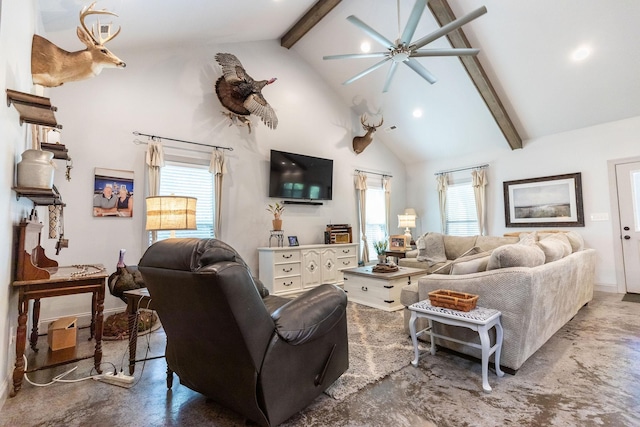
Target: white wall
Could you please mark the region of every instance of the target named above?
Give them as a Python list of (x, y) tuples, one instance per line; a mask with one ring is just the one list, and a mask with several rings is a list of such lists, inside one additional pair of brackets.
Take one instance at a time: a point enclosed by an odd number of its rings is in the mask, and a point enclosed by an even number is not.
[[(0, 405), (8, 393), (11, 383), (10, 379), (15, 361), (15, 344), (12, 339), (17, 325), (17, 293), (11, 287), (14, 263), (7, 260), (13, 260), (14, 225), (18, 224), (20, 219), (29, 213), (30, 205), (28, 201), (16, 201), (15, 194), (8, 189), (14, 186), (15, 165), (20, 159), (20, 155), (27, 147), (27, 125), (20, 126), (18, 113), (13, 106), (8, 109), (3, 101), (0, 111), (0, 128), (2, 132), (0, 152), (0, 186), (4, 189), (0, 193), (0, 206), (4, 207), (4, 212), (0, 217), (0, 241), (4, 242), (0, 247), (0, 259), (5, 260), (0, 265), (0, 281), (2, 285), (2, 291), (0, 295), (0, 318), (4, 319), (0, 328)], [(32, 93), (30, 70), (31, 37), (35, 28), (35, 0), (1, 0), (0, 5), (0, 91), (4, 101), (5, 92), (7, 88), (23, 92)]]
[[(278, 200), (268, 198), (268, 161), (270, 148), (334, 159), (334, 198), (321, 206), (287, 206), (283, 216), (285, 235), (298, 235), (300, 244), (322, 243), (325, 225), (332, 222), (357, 224), (353, 179), (354, 167), (393, 174), (392, 214), (401, 213), (405, 206), (405, 167), (383, 144), (372, 143), (361, 155), (355, 155), (351, 147), (352, 129), (361, 134), (359, 120), (351, 111), (294, 52), (281, 48), (276, 40), (257, 43), (194, 47), (140, 52), (114, 52), (128, 64), (124, 70), (107, 69), (93, 79), (70, 83), (48, 90), (53, 105), (58, 106), (57, 119), (63, 126), (60, 141), (66, 145), (73, 160), (72, 178), (70, 182), (64, 180), (64, 162), (58, 161), (55, 183), (64, 200), (65, 237), (69, 238), (69, 247), (54, 258), (63, 265), (83, 263), (103, 263), (111, 273), (115, 270), (119, 248), (127, 248), (126, 263), (136, 264), (144, 251), (144, 145), (135, 145), (133, 131), (191, 141), (233, 147), (233, 152), (226, 152), (229, 173), (224, 182), (221, 238), (233, 246), (257, 273), (257, 247), (267, 246), (272, 217), (266, 210), (267, 204)], [(277, 76), (279, 80), (262, 91), (276, 111), (279, 119), (278, 129), (272, 131), (254, 119), (251, 135), (246, 128), (229, 125), (214, 91), (214, 85), (221, 72), (213, 57), (218, 52), (230, 52), (237, 56), (251, 75), (259, 80)], [(91, 208), (94, 167), (135, 171), (134, 218), (93, 218)], [(70, 314), (88, 316), (90, 307), (85, 295), (42, 300), (41, 322)], [(104, 307), (107, 313), (124, 306), (120, 300), (108, 295)], [(42, 238), (47, 254), (53, 254), (55, 241)], [(188, 154), (182, 150), (167, 150), (179, 155)]]
[[(607, 160), (636, 156), (639, 152), (637, 136), (640, 131), (640, 116), (629, 119), (525, 141), (524, 149), (512, 151), (505, 144), (505, 148), (486, 152), (471, 150), (465, 156), (409, 166), (407, 172), (407, 204), (416, 206), (421, 215), (422, 232), (439, 231), (440, 223), (434, 172), (438, 171), (489, 163), (487, 195), (489, 235), (500, 235), (506, 232), (525, 230), (527, 228), (506, 228), (504, 216), (503, 181), (581, 172), (585, 220), (585, 227), (574, 229), (583, 235), (588, 246), (597, 249), (596, 283), (599, 289), (617, 292), (617, 287), (614, 260), (614, 248), (618, 234), (613, 231), (611, 218), (616, 212), (611, 212)], [(607, 213), (609, 221), (591, 221), (591, 215), (595, 213)]]

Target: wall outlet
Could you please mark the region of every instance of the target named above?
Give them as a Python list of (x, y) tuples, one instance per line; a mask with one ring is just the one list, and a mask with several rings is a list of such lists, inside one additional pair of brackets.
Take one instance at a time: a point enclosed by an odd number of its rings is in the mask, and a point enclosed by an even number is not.
[(10, 347), (11, 349), (14, 345), (15, 347), (16, 338), (16, 334), (15, 327), (11, 326), (9, 329), (9, 341)]

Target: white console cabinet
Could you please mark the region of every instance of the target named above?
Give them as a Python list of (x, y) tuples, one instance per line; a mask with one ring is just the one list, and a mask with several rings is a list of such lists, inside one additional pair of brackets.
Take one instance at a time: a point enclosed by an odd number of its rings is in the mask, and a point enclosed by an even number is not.
[(305, 245), (293, 247), (268, 247), (258, 248), (259, 254), (259, 278), (268, 289), (271, 294), (283, 295), (300, 293), (321, 284), (332, 284), (343, 285), (342, 269), (357, 267), (357, 242), (348, 244), (327, 244)]

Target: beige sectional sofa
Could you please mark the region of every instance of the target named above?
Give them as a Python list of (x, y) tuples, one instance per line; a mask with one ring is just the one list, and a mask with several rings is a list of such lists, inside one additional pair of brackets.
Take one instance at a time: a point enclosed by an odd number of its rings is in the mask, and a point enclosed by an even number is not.
[[(566, 233), (529, 233), (514, 237), (499, 237), (477, 236), (465, 237), (443, 236), (434, 232), (417, 240), (420, 249), (398, 263), (404, 266), (421, 266), (435, 272), (402, 289), (401, 300), (405, 308), (405, 324), (407, 333), (410, 313), (406, 307), (417, 301), (428, 299), (428, 293), (440, 288), (479, 295), (478, 305), (501, 310), (504, 336), (500, 365), (513, 374), (536, 351), (586, 304), (592, 299), (595, 273), (596, 252), (592, 249), (585, 249), (583, 240), (577, 232)], [(435, 323), (436, 332), (465, 341), (478, 341), (477, 334), (468, 329)], [(437, 344), (477, 358), (481, 357), (480, 350), (453, 342), (437, 339)], [(437, 243), (441, 238), (447, 260), (442, 261), (442, 250)], [(419, 319), (418, 330), (426, 326), (424, 319)], [(424, 238), (432, 240), (425, 244)], [(435, 255), (429, 251), (441, 252)]]

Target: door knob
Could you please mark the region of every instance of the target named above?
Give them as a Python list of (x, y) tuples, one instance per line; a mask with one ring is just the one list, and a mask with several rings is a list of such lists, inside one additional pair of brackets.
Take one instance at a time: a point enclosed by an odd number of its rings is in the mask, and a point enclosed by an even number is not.
[(626, 225), (623, 229), (626, 231), (629, 231), (631, 229), (627, 226)]
[(625, 235), (624, 238), (625, 240), (629, 240), (631, 237), (629, 235)]

